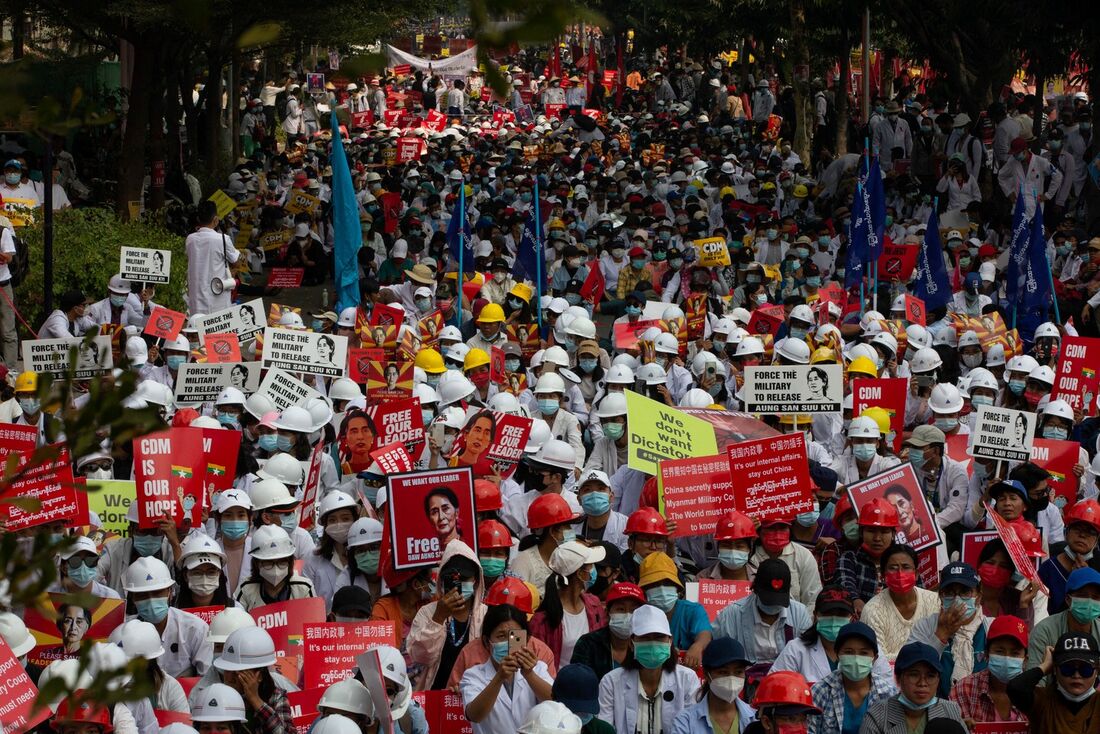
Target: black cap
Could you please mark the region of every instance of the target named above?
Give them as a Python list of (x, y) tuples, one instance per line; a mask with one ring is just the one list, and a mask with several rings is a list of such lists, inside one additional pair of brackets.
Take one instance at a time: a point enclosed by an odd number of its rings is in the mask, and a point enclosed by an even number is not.
[(780, 605), (784, 607), (788, 607), (790, 600), (791, 574), (789, 566), (783, 561), (778, 559), (768, 558), (761, 563), (757, 571), (752, 588), (758, 599), (764, 604), (770, 606)]
[(595, 545), (603, 548), (605, 552), (604, 559), (595, 563), (596, 567), (600, 568), (604, 567), (616, 569), (621, 568), (622, 556), (620, 549), (615, 545), (606, 541), (601, 541)]
[(1095, 664), (1100, 660), (1100, 647), (1093, 635), (1071, 632), (1067, 632), (1058, 639), (1053, 652), (1053, 659), (1055, 664), (1073, 661), (1083, 661)]
[(332, 614), (345, 615), (350, 612), (356, 612), (370, 616), (374, 604), (371, 596), (367, 590), (357, 586), (344, 586), (335, 593), (332, 603)]

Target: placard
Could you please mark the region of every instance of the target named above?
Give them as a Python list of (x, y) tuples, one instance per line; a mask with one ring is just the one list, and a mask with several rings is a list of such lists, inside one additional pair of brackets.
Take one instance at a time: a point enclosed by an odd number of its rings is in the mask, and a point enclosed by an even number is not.
[(505, 478), (510, 477), (523, 456), (533, 422), (530, 417), (507, 414), (486, 409), (470, 408), (467, 412), (465, 424), (456, 438), (452, 452), (448, 458), (450, 466), (471, 466), (478, 477), (498, 476)]
[(419, 160), (421, 153), (421, 141), (419, 137), (399, 137), (396, 142), (396, 155), (395, 162), (399, 164)]
[(276, 288), (295, 288), (300, 286), (304, 277), (304, 268), (282, 268), (272, 268), (266, 286)]
[[(386, 680), (383, 674), (381, 659), (377, 649), (373, 649), (361, 654), (356, 660), (356, 666), (360, 672), (364, 684), (370, 695), (378, 726), (378, 732), (393, 732), (401, 727), (395, 727), (391, 719), (391, 713), (390, 702), (386, 692)], [(427, 730), (440, 732), (445, 730), (441, 728), (432, 728), (430, 724)]]
[(205, 334), (214, 333), (231, 333), (236, 334), (239, 340), (243, 342), (253, 337), (264, 329), (266, 325), (264, 319), (265, 310), (262, 299), (255, 299), (246, 303), (234, 305), (227, 309), (207, 315), (196, 323), (200, 342), (204, 342)]
[(281, 369), (273, 368), (267, 371), (257, 390), (258, 393), (268, 398), (280, 412), (290, 407), (302, 404), (312, 398), (321, 396), (319, 392)]
[(382, 645), (394, 647), (398, 645), (394, 620), (382, 621), (368, 621), (349, 623), (312, 623), (304, 626), (304, 641), (303, 688), (325, 687), (353, 677), (357, 657), (366, 651)]
[(234, 363), (186, 363), (178, 369), (175, 386), (175, 400), (179, 406), (194, 406), (215, 401), (221, 391), (227, 387), (234, 387), (249, 395), (260, 389), (260, 375), (263, 368), (258, 362), (238, 362)]
[(305, 192), (299, 189), (291, 189), (288, 195), (286, 204), (283, 207), (286, 212), (292, 215), (307, 213), (313, 214), (319, 211), (321, 206), (320, 199)]
[(342, 377), (346, 371), (347, 357), (347, 337), (279, 328), (268, 327), (264, 329), (263, 344), (263, 367), (268, 368), (275, 367), (297, 373), (313, 374), (328, 377)]
[(202, 450), (205, 466), (202, 472), (206, 506), (212, 507), (218, 493), (232, 488), (235, 480), (238, 456), (241, 446), (241, 436), (239, 431), (228, 429), (202, 428)]
[(652, 327), (660, 328), (661, 324), (660, 319), (653, 319), (639, 320), (635, 322), (618, 322), (613, 325), (614, 343), (616, 350), (623, 351), (630, 351), (638, 348), (638, 342), (644, 332)]
[(454, 539), (462, 540), (477, 553), (476, 515), (473, 491), (473, 472), (468, 466), (387, 476), (387, 508), (391, 533), (393, 568), (401, 570), (439, 564), (446, 544)]
[(1029, 723), (1025, 721), (1007, 722), (1001, 721), (995, 722), (975, 722), (971, 730), (972, 734), (1028, 734), (1029, 730)]
[(207, 200), (214, 202), (217, 208), (216, 210), (218, 218), (224, 218), (237, 207), (237, 202), (222, 189), (216, 189)]
[[(367, 370), (366, 376), (367, 396), (370, 401), (377, 401), (407, 398), (412, 395), (415, 364), (409, 360), (385, 360), (385, 353), (380, 350), (363, 350), (374, 353), (366, 362)], [(362, 365), (362, 357), (357, 362), (357, 373)]]
[[(414, 397), (369, 405), (366, 411), (371, 418), (377, 430), (374, 444), (380, 446), (401, 442), (411, 457), (419, 456), (425, 444), (425, 429), (419, 398)], [(373, 444), (369, 451), (373, 449)]]
[(895, 281), (904, 284), (908, 282), (916, 266), (921, 246), (917, 244), (909, 244), (893, 243), (887, 239), (883, 244), (882, 253), (877, 262), (879, 277), (884, 281), (890, 282)]
[(724, 237), (709, 237), (693, 240), (697, 258), (696, 265), (702, 267), (714, 267), (729, 266), (731, 262), (729, 251)]
[(627, 402), (628, 456), (628, 467), (655, 476), (659, 470), (659, 461), (713, 455), (718, 453), (714, 430), (711, 424), (699, 418), (689, 415), (678, 409), (628, 390), (624, 394)]
[(309, 465), (305, 475), (302, 490), (302, 501), (299, 507), (299, 526), (306, 530), (311, 530), (314, 526), (316, 501), (320, 483), (320, 473), (324, 451), (325, 442), (318, 442), (311, 452)]
[(977, 405), (972, 431), (973, 437), (969, 453), (975, 457), (1024, 462), (1029, 459), (1034, 438), (1034, 425), (1037, 419), (1036, 414), (1026, 411), (1015, 410), (987, 405)]
[(804, 433), (799, 433), (757, 439), (729, 445), (726, 451), (736, 509), (755, 520), (781, 519), (791, 522), (796, 514), (816, 510), (816, 501), (813, 495), (806, 450)]
[(22, 344), (23, 364), (25, 370), (43, 374), (65, 375), (69, 372), (71, 351), (76, 350), (74, 379), (85, 380), (108, 371), (114, 367), (110, 336), (94, 336), (88, 344), (83, 337), (55, 339), (23, 340)]
[(136, 497), (136, 483), (131, 480), (88, 480), (86, 484), (89, 510), (98, 514), (104, 535), (126, 536), (130, 523), (126, 518), (130, 505)]
[(857, 378), (852, 383), (853, 408), (852, 416), (859, 416), (866, 408), (877, 407), (884, 409), (890, 416), (890, 430), (894, 435), (892, 449), (895, 454), (899, 454), (902, 446), (906, 402), (909, 390), (907, 378)]
[(204, 622), (209, 625), (217, 614), (225, 610), (225, 605), (212, 605), (208, 606), (188, 608), (181, 610), (200, 618)]
[(145, 435), (134, 440), (134, 460), (133, 469), (137, 488), (138, 524), (141, 529), (158, 527), (157, 521), (166, 516), (181, 528), (185, 519), (190, 519), (192, 528), (201, 525), (205, 494), (203, 479), (205, 464), (202, 449), (202, 430), (197, 428), (179, 427)]
[(168, 309), (158, 305), (152, 311), (144, 329), (143, 333), (167, 341), (174, 341), (177, 337), (185, 324), (187, 319), (186, 314)]
[(1054, 502), (1061, 511), (1077, 502), (1079, 478), (1073, 474), (1073, 467), (1079, 463), (1081, 455), (1081, 444), (1076, 441), (1070, 441), (1035, 438), (1030, 454), (1030, 461), (1046, 470), (1050, 474), (1048, 485), (1055, 493)]
[(924, 326), (926, 325), (927, 311), (923, 300), (913, 295), (906, 294), (904, 297), (905, 313), (905, 318), (909, 323)]
[(120, 256), (120, 273), (123, 279), (133, 281), (145, 283), (166, 284), (170, 283), (170, 271), (172, 252), (167, 250), (122, 246)]
[(910, 545), (916, 552), (939, 545), (942, 541), (938, 524), (935, 520), (935, 515), (924, 494), (912, 464), (907, 462), (850, 485), (848, 491), (857, 516), (864, 505), (874, 498), (884, 498), (895, 507), (900, 522), (896, 537), (898, 543)]
[(7, 503), (0, 504), (0, 515), (7, 531), (14, 531), (58, 521), (71, 521), (71, 525), (84, 525), (87, 521), (86, 512), (82, 512), (82, 504), (79, 500), (73, 477), (71, 460), (67, 448), (61, 444), (52, 445), (59, 452), (55, 458), (37, 459), (35, 466), (27, 467), (34, 452), (33, 443), (30, 450), (17, 452), (18, 462), (15, 470), (16, 474), (22, 473), (18, 480), (11, 483), (2, 494), (5, 499), (23, 498), (36, 500), (40, 506), (35, 510), (24, 510), (15, 504)]
[(995, 512), (992, 503), (986, 503), (987, 516), (994, 525), (999, 536), (1004, 543), (1009, 556), (1019, 573), (1029, 581), (1036, 583), (1044, 594), (1049, 595), (1049, 591), (1040, 578), (1036, 565), (1028, 555), (1017, 535), (1014, 527)]
[(676, 537), (712, 535), (720, 518), (735, 506), (728, 456), (724, 454), (710, 456), (659, 462), (658, 485), (659, 510), (664, 517), (677, 525)]
[(402, 473), (412, 471), (415, 467), (403, 444), (399, 443), (387, 444), (371, 451), (369, 455), (381, 470), (381, 474)]
[(1061, 344), (1056, 376), (1050, 399), (1064, 399), (1075, 410), (1081, 410), (1086, 416), (1094, 416), (1098, 413), (1096, 397), (1100, 388), (1100, 339), (1069, 336), (1065, 336)]
[(978, 568), (978, 559), (982, 550), (988, 542), (998, 538), (999, 536), (996, 530), (988, 530), (963, 533), (962, 536), (960, 558), (961, 561), (976, 569)]
[(760, 337), (764, 335), (775, 337), (783, 323), (783, 318), (779, 315), (764, 311), (759, 308), (753, 311), (746, 328), (750, 335)]
[(295, 599), (257, 607), (249, 611), (257, 626), (267, 631), (273, 640), (277, 657), (286, 657), (297, 658), (300, 670), (303, 651), (304, 626), (308, 624), (325, 622), (326, 616), (325, 599), (318, 597)]
[(223, 334), (207, 334), (205, 338), (205, 350), (207, 363), (213, 364), (234, 363), (242, 361), (239, 337), (231, 332)]
[(52, 715), (49, 706), (41, 706), (35, 711), (35, 703), (38, 691), (27, 672), (4, 640), (0, 638), (0, 672), (3, 676), (3, 684), (0, 684), (0, 690), (4, 703), (0, 708), (0, 734), (21, 734), (32, 730)]
[(843, 367), (836, 364), (818, 364), (812, 365), (769, 366), (749, 366), (745, 368), (745, 378), (740, 394), (746, 412), (779, 414), (838, 413), (842, 410), (843, 394)]
[(697, 582), (689, 582), (685, 584), (685, 597), (702, 605), (706, 611), (710, 620), (713, 624), (721, 612), (730, 605), (748, 596), (751, 592), (751, 581), (700, 578)]
[(28, 606), (23, 612), (23, 618), (29, 632), (35, 637), (36, 645), (28, 656), (28, 663), (44, 667), (57, 660), (79, 658), (82, 643), (106, 641), (113, 630), (125, 620), (125, 602), (120, 599), (110, 599), (87, 595), (72, 595), (53, 592), (48, 595), (48, 604)]
[(287, 703), (290, 709), (292, 721), (299, 734), (308, 734), (314, 721), (320, 716), (317, 706), (326, 689), (322, 687), (308, 689), (286, 693)]

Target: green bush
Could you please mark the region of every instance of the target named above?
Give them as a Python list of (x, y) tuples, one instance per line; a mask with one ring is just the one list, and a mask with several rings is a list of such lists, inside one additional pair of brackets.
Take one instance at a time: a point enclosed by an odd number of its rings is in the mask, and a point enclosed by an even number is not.
[[(107, 285), (111, 276), (119, 272), (120, 254), (123, 246), (170, 250), (172, 254), (170, 284), (156, 286), (155, 302), (174, 310), (184, 310), (183, 293), (186, 285), (187, 269), (184, 246), (185, 240), (165, 229), (159, 224), (144, 220), (125, 222), (119, 220), (113, 211), (101, 208), (80, 208), (59, 211), (54, 218), (54, 308), (58, 307), (60, 294), (78, 287), (92, 302), (107, 297)], [(20, 234), (28, 246), (30, 257), (30, 272), (16, 290), (16, 304), (25, 319), (37, 330), (48, 315), (44, 310), (44, 280), (43, 229), (40, 221), (34, 228), (24, 229)]]

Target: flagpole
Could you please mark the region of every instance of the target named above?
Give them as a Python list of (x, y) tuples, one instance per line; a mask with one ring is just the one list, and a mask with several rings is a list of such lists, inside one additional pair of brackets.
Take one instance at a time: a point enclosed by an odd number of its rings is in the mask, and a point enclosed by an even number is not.
[[(1055, 313), (1055, 323), (1061, 324), (1060, 310), (1058, 305), (1051, 264), (1049, 260), (1044, 256), (1043, 260), (1046, 265), (1048, 277), (1048, 282), (1050, 286), (1051, 299)], [(1038, 192), (1033, 189), (1033, 194), (1036, 199), (1035, 217), (1042, 217), (1042, 212), (1038, 198)], [(1045, 251), (1046, 245), (1044, 233), (1044, 238), (1041, 244)], [(1029, 264), (1031, 260), (1030, 251), (1028, 254)], [(1031, 246), (1029, 238), (1029, 251)], [(1049, 316), (1049, 308), (1047, 314)]]
[(457, 317), (458, 325), (461, 329), (462, 321), (462, 301), (464, 293), (463, 289), (464, 281), (464, 252), (466, 248), (465, 233), (465, 186), (464, 181), (460, 188), (459, 214), (460, 218), (458, 231), (459, 241), (459, 265), (456, 283)]
[(541, 300), (543, 287), (542, 266), (543, 256), (541, 238), (541, 225), (538, 175), (534, 179), (534, 200), (535, 250), (537, 299), (536, 306), (537, 322), (541, 335), (542, 325), (542, 317)]
[[(865, 288), (866, 280), (861, 268), (860, 279), (860, 310), (861, 318), (865, 311)], [(857, 199), (862, 202), (862, 187), (857, 178)], [(854, 241), (851, 236), (851, 228), (849, 225), (849, 247), (854, 247)], [(850, 216), (853, 216), (855, 213), (851, 211)]]

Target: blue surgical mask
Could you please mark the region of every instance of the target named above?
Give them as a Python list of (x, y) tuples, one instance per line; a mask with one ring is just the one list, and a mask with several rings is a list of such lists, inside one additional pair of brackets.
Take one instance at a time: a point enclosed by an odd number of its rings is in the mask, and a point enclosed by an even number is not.
[(632, 625), (632, 615), (628, 613), (616, 613), (609, 616), (609, 627), (613, 635), (621, 639), (625, 639), (631, 637)]
[(1043, 430), (1043, 437), (1052, 440), (1066, 440), (1068, 437), (1068, 430), (1062, 427), (1050, 426), (1046, 426)]
[[(280, 525), (287, 534), (291, 536), (297, 528), (299, 523), (298, 511), (291, 512), (279, 515)], [(224, 533), (224, 522), (223, 524), (223, 535)]]
[(859, 542), (861, 535), (861, 531), (857, 521), (855, 520), (851, 520), (843, 525), (842, 531), (846, 539), (852, 542)]
[(667, 614), (673, 610), (679, 597), (677, 589), (669, 586), (663, 586), (655, 588), (649, 589), (646, 592), (647, 601), (651, 604)]
[(567, 528), (563, 530), (561, 540), (557, 542), (560, 545), (564, 545), (565, 543), (574, 542), (576, 539), (576, 532), (571, 528)]
[(617, 423), (609, 423), (602, 426), (603, 430), (605, 436), (613, 440), (617, 440), (622, 437), (624, 430), (623, 424)]
[(966, 616), (972, 615), (976, 608), (976, 597), (943, 596), (942, 601), (942, 607), (945, 609), (954, 606), (960, 606), (964, 608)]
[(494, 661), (499, 665), (509, 653), (509, 642), (505, 639), (504, 641), (494, 642), (491, 643), (491, 654)]
[(821, 235), (818, 239), (819, 245), (829, 245), (831, 242), (831, 237), (827, 235)]
[(1015, 395), (1019, 396), (1025, 391), (1026, 385), (1026, 380), (1009, 380), (1007, 384), (1010, 391)]
[(169, 600), (165, 597), (136, 601), (135, 604), (138, 616), (141, 620), (153, 624), (159, 623), (165, 619), (169, 612)]
[(278, 438), (277, 434), (266, 434), (258, 437), (256, 443), (258, 448), (266, 452), (272, 453), (276, 451), (278, 447)]
[(1070, 597), (1070, 611), (1075, 620), (1081, 624), (1088, 624), (1100, 617), (1100, 600), (1093, 600), (1088, 598)]
[(851, 621), (847, 618), (841, 617), (820, 617), (815, 624), (815, 628), (822, 637), (831, 642), (835, 641), (841, 629)]
[(803, 247), (795, 248), (795, 254), (801, 259), (805, 259), (809, 256), (810, 252), (808, 248)]
[(993, 405), (995, 401), (991, 397), (984, 395), (973, 395), (971, 398), (971, 403), (974, 405)]
[(494, 579), (499, 577), (503, 574), (506, 567), (506, 560), (499, 558), (480, 557), (479, 561), (486, 578), (490, 578)]
[(809, 330), (802, 328), (798, 328), (792, 327), (789, 331), (789, 338), (800, 341), (805, 339)]
[(898, 693), (898, 701), (906, 708), (913, 711), (925, 710), (931, 707), (938, 699), (934, 696), (926, 703), (918, 705), (909, 700), (903, 693)]
[(626, 315), (631, 316), (637, 316), (641, 314), (641, 307), (637, 306), (627, 305), (624, 310)]
[(593, 491), (583, 496), (580, 501), (581, 507), (587, 515), (592, 517), (604, 515), (610, 508), (610, 499), (607, 493), (600, 491)]
[(717, 339), (712, 339), (713, 352), (714, 351), (718, 353), (723, 353), (727, 344), (727, 340)]
[(947, 417), (943, 418), (936, 418), (934, 424), (937, 428), (946, 433), (956, 428), (959, 422), (957, 417)]
[(556, 415), (560, 407), (560, 402), (556, 399), (538, 399), (538, 406), (541, 413), (546, 416)]
[(589, 574), (585, 581), (586, 589), (592, 587), (595, 583), (598, 577), (598, 573), (594, 565), (590, 570)]
[(123, 295), (111, 294), (109, 298), (111, 306), (115, 308), (120, 308), (126, 304), (127, 296)]
[[(566, 350), (569, 354), (575, 353), (577, 349), (577, 345), (575, 340), (571, 338), (566, 338), (562, 345)], [(575, 303), (570, 305), (576, 305)], [(578, 298), (579, 301), (579, 295)]]
[(276, 446), (279, 451), (284, 452), (289, 452), (293, 445), (290, 437), (276, 434), (277, 438)]
[(461, 595), (468, 601), (474, 597), (475, 585), (474, 581), (461, 581), (459, 590)]
[(721, 565), (731, 570), (736, 570), (744, 567), (747, 563), (749, 555), (747, 551), (732, 549), (720, 549), (718, 552), (718, 559)]
[(875, 444), (854, 444), (852, 447), (852, 453), (855, 458), (861, 461), (868, 461), (874, 458), (877, 452), (877, 448)]
[(140, 556), (145, 557), (153, 556), (160, 551), (163, 538), (159, 535), (138, 535), (133, 537), (133, 548)]
[(909, 461), (915, 469), (919, 469), (925, 464), (925, 453), (924, 449), (912, 448), (909, 449), (908, 455)]
[(519, 371), (521, 367), (521, 363), (519, 359), (511, 358), (513, 359), (505, 359), (505, 368), (507, 372), (515, 373)]
[(582, 359), (578, 361), (578, 365), (581, 370), (587, 373), (593, 372), (596, 368), (598, 363), (598, 359)]
[(756, 605), (761, 613), (766, 615), (773, 616), (781, 614), (786, 608), (784, 605), (769, 605), (763, 604), (758, 601)]
[(632, 258), (631, 263), (632, 267), (636, 269), (642, 269), (646, 263), (645, 259), (637, 258)]
[(78, 568), (74, 569), (70, 567), (68, 570), (68, 576), (78, 587), (83, 588), (87, 586), (94, 580), (97, 574), (97, 569), (94, 567), (90, 568), (82, 563)]
[(239, 428), (239, 416), (234, 414), (224, 413), (217, 413), (217, 419), (220, 424), (229, 428), (235, 429)]
[(992, 675), (1002, 682), (1007, 682), (1021, 673), (1023, 669), (1023, 659), (1021, 658), (997, 655), (990, 655), (988, 659), (988, 669)]
[(186, 355), (168, 355), (166, 359), (167, 365), (170, 370), (177, 371), (186, 363), (187, 359)]
[(248, 532), (249, 525), (248, 521), (242, 520), (236, 521), (223, 521), (220, 526), (223, 537), (232, 540), (238, 540), (244, 537)]
[(19, 398), (18, 401), (20, 408), (25, 414), (32, 415), (40, 411), (41, 405), (40, 399), (35, 398)]
[(796, 514), (796, 522), (803, 527), (809, 528), (814, 526), (817, 524), (820, 514), (818, 510), (807, 512)]
[(323, 331), (324, 326), (322, 320), (318, 319), (311, 320), (311, 330), (315, 332), (319, 332)]
[(821, 276), (810, 276), (806, 278), (806, 285), (812, 287), (821, 287), (822, 281)]

